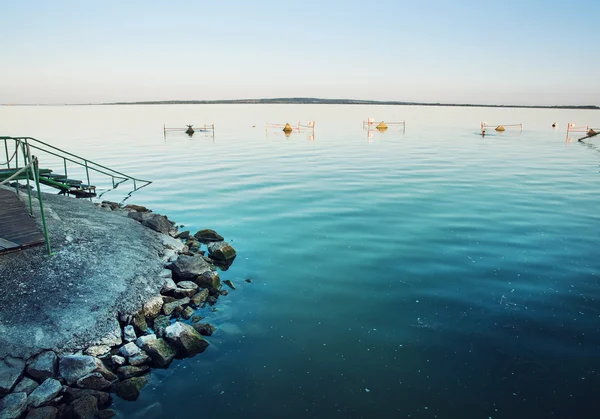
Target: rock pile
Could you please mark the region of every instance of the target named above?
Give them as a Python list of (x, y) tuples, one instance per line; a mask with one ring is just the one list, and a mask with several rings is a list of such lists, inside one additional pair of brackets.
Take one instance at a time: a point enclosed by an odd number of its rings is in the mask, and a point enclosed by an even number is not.
[[(163, 234), (163, 251), (160, 255), (166, 267), (156, 278), (162, 285), (161, 293), (144, 302), (136, 313), (119, 313), (120, 328), (77, 354), (58, 354), (49, 349), (26, 360), (10, 357), (0, 359), (0, 419), (35, 418), (109, 418), (116, 414), (111, 408), (111, 393), (126, 400), (134, 401), (138, 398), (140, 391), (149, 381), (152, 368), (167, 368), (175, 358), (191, 357), (203, 352), (210, 344), (204, 337), (212, 335), (216, 328), (208, 323), (197, 323), (202, 317), (194, 314), (202, 306), (215, 304), (221, 295), (227, 295), (227, 291), (221, 289), (221, 280), (216, 268), (227, 269), (235, 259), (236, 253), (232, 246), (213, 230), (201, 230), (192, 236), (189, 231), (179, 233), (175, 224), (166, 217), (152, 212), (143, 207), (130, 205), (123, 208), (118, 204), (106, 201), (101, 204), (102, 208), (112, 211), (128, 211), (128, 216)], [(235, 289), (230, 280), (224, 281), (231, 289)], [(207, 245), (208, 256), (200, 248)], [(191, 318), (191, 324), (186, 323)]]

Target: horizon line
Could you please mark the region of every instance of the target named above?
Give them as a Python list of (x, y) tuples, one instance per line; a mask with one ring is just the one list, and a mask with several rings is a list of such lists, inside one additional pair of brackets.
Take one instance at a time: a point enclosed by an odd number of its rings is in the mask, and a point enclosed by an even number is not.
[(452, 107), (527, 108), (552, 109), (578, 109), (599, 110), (600, 106), (588, 104), (586, 105), (541, 105), (493, 104), (461, 103), (426, 102), (404, 101), (389, 101), (373, 100), (351, 99), (334, 99), (303, 97), (289, 97), (287, 98), (234, 99), (200, 100), (165, 100), (105, 102), (75, 103), (8, 103), (0, 104), (0, 106), (82, 106), (105, 105), (167, 105), (190, 104), (314, 104), (369, 105), (408, 106), (429, 106)]

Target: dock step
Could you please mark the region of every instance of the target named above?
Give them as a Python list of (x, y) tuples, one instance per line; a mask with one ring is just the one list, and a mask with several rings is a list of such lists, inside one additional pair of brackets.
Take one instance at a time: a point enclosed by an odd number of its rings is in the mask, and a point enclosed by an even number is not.
[[(39, 170), (40, 175), (39, 180), (40, 183), (59, 190), (63, 194), (69, 194), (78, 197), (96, 197), (96, 187), (93, 185), (84, 184), (81, 180), (69, 179), (64, 175), (58, 174), (53, 174), (51, 169), (40, 169)], [(0, 181), (7, 179), (16, 173), (19, 169), (0, 169)], [(30, 172), (23, 172), (14, 179), (17, 180), (25, 180), (29, 177), (32, 181)]]
[(68, 179), (65, 175), (58, 174), (54, 174), (44, 175), (41, 174), (41, 176), (54, 180), (64, 183), (73, 184), (73, 185), (82, 184), (81, 180), (72, 179)]

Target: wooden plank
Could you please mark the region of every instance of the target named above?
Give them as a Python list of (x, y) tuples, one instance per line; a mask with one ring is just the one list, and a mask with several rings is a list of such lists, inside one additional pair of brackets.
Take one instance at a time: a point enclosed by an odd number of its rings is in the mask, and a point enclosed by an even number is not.
[(17, 196), (14, 191), (6, 189), (0, 188), (0, 253), (16, 250), (44, 243), (44, 237), (33, 217), (30, 216), (23, 202)]

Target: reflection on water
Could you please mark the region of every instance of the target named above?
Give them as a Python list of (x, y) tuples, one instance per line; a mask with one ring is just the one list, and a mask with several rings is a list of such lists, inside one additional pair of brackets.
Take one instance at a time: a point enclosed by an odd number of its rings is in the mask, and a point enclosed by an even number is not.
[[(410, 126), (408, 131), (373, 132), (373, 139), (386, 139), (367, 143), (359, 122), (374, 109), (360, 106), (170, 106), (23, 108), (1, 109), (9, 131), (32, 130), (31, 134), (124, 171), (155, 182), (134, 195), (135, 202), (166, 214), (187, 229), (214, 228), (236, 247), (238, 259), (222, 276), (237, 286), (210, 311), (199, 313), (218, 327), (205, 354), (177, 362), (167, 371), (156, 371), (137, 403), (116, 402), (121, 417), (130, 417), (160, 402), (159, 411), (172, 418), (196, 417), (199, 411), (216, 418), (285, 418), (596, 418), (600, 357), (600, 287), (598, 280), (600, 155), (595, 144), (565, 143), (564, 132), (551, 129), (551, 123), (591, 119), (590, 111), (419, 107), (377, 107), (377, 118), (393, 120), (400, 113)], [(161, 126), (148, 128), (148, 121), (191, 120), (200, 113), (220, 128), (213, 141), (191, 141), (185, 134), (169, 136), (166, 142), (156, 134)], [(285, 120), (291, 117), (318, 121), (318, 142), (306, 141), (307, 133), (293, 133), (286, 142), (284, 132), (263, 133), (259, 128), (265, 120)], [(483, 120), (523, 122), (523, 131), (491, 132), (483, 141), (475, 127)], [(93, 135), (83, 137), (66, 122), (73, 120), (89, 125), (99, 117), (106, 123)]]

